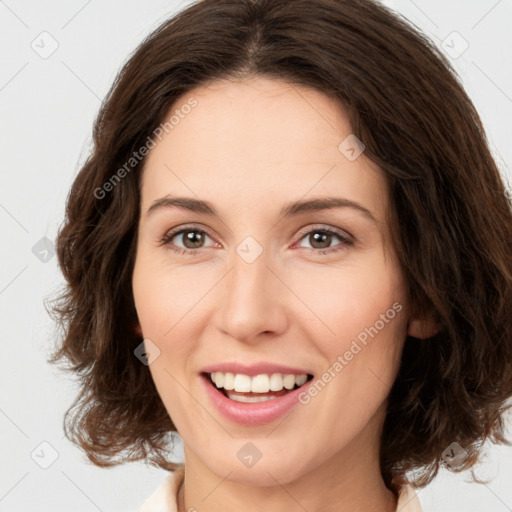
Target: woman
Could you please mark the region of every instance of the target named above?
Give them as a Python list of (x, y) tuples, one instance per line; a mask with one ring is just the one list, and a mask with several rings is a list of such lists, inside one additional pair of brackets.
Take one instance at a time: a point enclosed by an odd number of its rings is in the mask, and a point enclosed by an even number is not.
[[(100, 467), (141, 459), (172, 472), (139, 510), (337, 510), (421, 511), (413, 487), (428, 485), (442, 464), (455, 472), (476, 466), (482, 441), (503, 442), (503, 415), (512, 392), (512, 209), (477, 113), (446, 59), (419, 33), (376, 2), (331, 0), (203, 0), (192, 5), (151, 33), (121, 70), (96, 120), (93, 151), (73, 184), (58, 241), (59, 262), (69, 285), (55, 309), (66, 334), (51, 362), (67, 359), (82, 379), (82, 392), (68, 412), (66, 434)], [(169, 461), (169, 439), (177, 431), (184, 442), (185, 466)]]

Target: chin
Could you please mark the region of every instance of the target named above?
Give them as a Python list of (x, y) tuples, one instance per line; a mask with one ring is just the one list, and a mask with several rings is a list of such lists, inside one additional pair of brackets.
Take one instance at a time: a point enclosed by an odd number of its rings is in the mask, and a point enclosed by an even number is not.
[(237, 457), (238, 443), (237, 448), (234, 453), (234, 458), (226, 456), (226, 452), (213, 457), (208, 461), (202, 461), (208, 466), (210, 470), (221, 478), (227, 478), (227, 480), (242, 484), (254, 486), (273, 486), (277, 484), (286, 484), (298, 479), (303, 475), (308, 472), (308, 466), (312, 464), (305, 465), (304, 452), (295, 456), (286, 452), (286, 448), (280, 450), (273, 448), (271, 453), (266, 455), (264, 449), (260, 459), (255, 462), (251, 466), (249, 461), (245, 464)]

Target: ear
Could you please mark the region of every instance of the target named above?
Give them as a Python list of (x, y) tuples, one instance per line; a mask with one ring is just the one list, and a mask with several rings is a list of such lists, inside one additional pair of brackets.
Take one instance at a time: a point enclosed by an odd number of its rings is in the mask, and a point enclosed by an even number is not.
[(141, 337), (142, 337), (142, 330), (140, 324), (137, 322), (134, 328), (135, 333)]
[(433, 315), (430, 315), (425, 318), (414, 318), (409, 321), (408, 327), (407, 334), (413, 337), (420, 339), (426, 339), (431, 337), (438, 333), (440, 329), (438, 324), (434, 319)]

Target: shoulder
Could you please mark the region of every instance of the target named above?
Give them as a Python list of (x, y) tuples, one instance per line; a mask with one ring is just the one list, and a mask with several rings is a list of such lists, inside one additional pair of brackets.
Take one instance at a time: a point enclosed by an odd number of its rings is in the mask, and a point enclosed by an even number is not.
[(182, 468), (172, 472), (160, 483), (156, 489), (144, 502), (137, 510), (137, 512), (177, 512), (177, 494), (184, 477), (184, 469)]

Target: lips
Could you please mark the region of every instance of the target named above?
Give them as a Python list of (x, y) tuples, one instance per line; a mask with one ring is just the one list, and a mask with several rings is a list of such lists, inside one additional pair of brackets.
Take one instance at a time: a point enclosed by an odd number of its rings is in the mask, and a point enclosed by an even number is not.
[(210, 374), (216, 372), (220, 372), (238, 374), (236, 373), (247, 375), (251, 377), (260, 374), (270, 374), (274, 373), (299, 375), (302, 374), (312, 374), (311, 369), (297, 367), (293, 367), (269, 362), (264, 362), (246, 365), (235, 362), (224, 362), (226, 363), (213, 364), (206, 367), (201, 370), (201, 373), (206, 373)]
[(306, 369), (270, 363), (262, 363), (248, 366), (235, 363), (225, 363), (206, 367), (201, 374), (201, 379), (204, 384), (207, 395), (219, 412), (230, 420), (241, 424), (263, 424), (278, 418), (294, 406), (298, 401), (298, 396), (313, 378), (312, 374)]
[[(248, 402), (262, 401), (266, 399), (271, 399), (284, 394), (289, 390), (302, 386), (311, 376), (306, 370), (270, 363), (261, 363), (248, 366), (235, 363), (226, 363), (206, 368), (202, 373), (208, 376), (215, 386), (224, 392), (224, 395), (233, 400)], [(249, 396), (250, 400), (246, 400)]]

